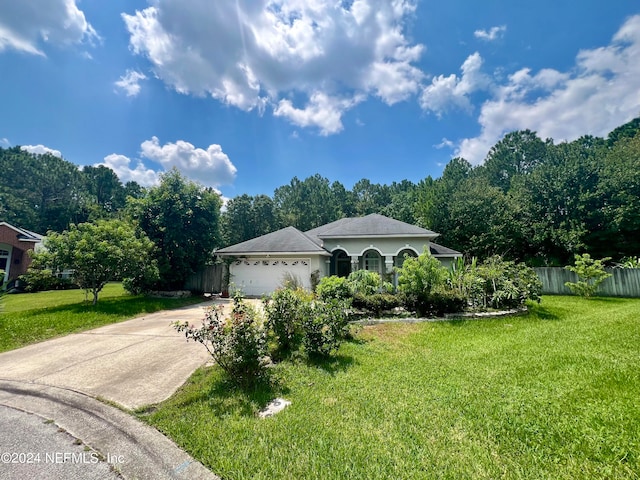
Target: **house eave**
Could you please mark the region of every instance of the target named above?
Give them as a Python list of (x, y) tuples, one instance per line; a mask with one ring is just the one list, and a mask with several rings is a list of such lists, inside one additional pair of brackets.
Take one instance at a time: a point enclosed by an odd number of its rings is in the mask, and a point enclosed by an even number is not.
[(342, 235), (325, 235), (321, 234), (316, 236), (320, 239), (328, 239), (332, 240), (343, 239), (348, 239), (355, 238), (353, 239), (374, 238), (401, 238), (405, 239), (409, 238), (418, 239), (435, 239), (441, 235), (437, 233), (432, 234), (364, 234)]
[(227, 257), (235, 257), (258, 256), (264, 257), (281, 256), (299, 256), (303, 255), (308, 256), (313, 256), (317, 255), (324, 256), (331, 256), (330, 252), (322, 251), (304, 251), (282, 252), (275, 252), (271, 251), (267, 252), (253, 251), (246, 251), (244, 252), (216, 252), (216, 255)]

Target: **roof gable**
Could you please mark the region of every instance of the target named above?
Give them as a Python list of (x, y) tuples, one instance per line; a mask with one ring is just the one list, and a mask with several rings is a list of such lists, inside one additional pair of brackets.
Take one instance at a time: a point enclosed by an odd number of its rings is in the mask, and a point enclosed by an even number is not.
[(299, 253), (329, 255), (329, 253), (305, 234), (294, 227), (286, 227), (286, 228), (218, 250), (216, 253), (224, 255), (236, 255), (266, 253)]
[(0, 222), (0, 227), (4, 227), (3, 226), (15, 231), (17, 234), (17, 238), (21, 241), (38, 243), (43, 240), (43, 236), (25, 229), (18, 227), (12, 225), (8, 223), (3, 221), (4, 222)]

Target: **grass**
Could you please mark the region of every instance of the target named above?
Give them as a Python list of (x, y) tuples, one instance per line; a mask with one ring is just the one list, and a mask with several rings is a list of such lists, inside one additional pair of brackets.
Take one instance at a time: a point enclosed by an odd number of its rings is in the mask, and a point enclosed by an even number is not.
[(6, 295), (2, 297), (3, 304), (0, 311), (0, 352), (13, 349), (54, 337), (89, 329), (135, 317), (142, 314), (196, 303), (201, 300), (197, 297), (183, 299), (153, 298), (128, 295), (119, 283), (111, 283), (106, 285), (100, 294), (98, 303), (95, 307), (90, 302), (85, 302), (84, 290), (49, 291), (30, 294)]
[[(224, 479), (393, 479), (470, 478), (627, 479), (640, 478), (640, 339), (640, 299), (582, 299), (571, 297), (546, 297), (527, 314), (508, 318), (413, 324), (383, 324), (364, 328), (355, 341), (343, 345), (335, 358), (318, 364), (284, 362), (274, 367), (275, 385), (244, 392), (226, 383), (217, 367), (199, 369), (173, 398), (138, 415), (162, 431)], [(276, 395), (292, 400), (292, 405), (271, 419), (258, 419), (255, 413)]]

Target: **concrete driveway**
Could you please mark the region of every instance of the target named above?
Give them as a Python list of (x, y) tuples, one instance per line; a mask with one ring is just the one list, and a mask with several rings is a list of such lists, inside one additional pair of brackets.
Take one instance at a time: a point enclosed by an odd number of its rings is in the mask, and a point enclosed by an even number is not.
[[(204, 308), (213, 304), (209, 302), (175, 310), (163, 311), (88, 331), (54, 339), (0, 354), (0, 380), (18, 381), (67, 388), (92, 396), (109, 400), (130, 409), (163, 401), (174, 393), (198, 367), (204, 364), (210, 357), (202, 345), (193, 341), (187, 342), (183, 334), (177, 332), (170, 326), (173, 321), (185, 321), (198, 325), (204, 314)], [(216, 300), (224, 305), (229, 309), (229, 302), (225, 300)]]

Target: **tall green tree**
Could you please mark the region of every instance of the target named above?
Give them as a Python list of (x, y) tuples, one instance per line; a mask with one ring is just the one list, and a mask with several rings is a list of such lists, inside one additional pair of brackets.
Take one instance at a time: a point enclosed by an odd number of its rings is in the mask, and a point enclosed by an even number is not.
[(517, 225), (514, 219), (515, 213), (509, 197), (498, 187), (490, 185), (487, 179), (480, 177), (472, 177), (461, 183), (451, 197), (448, 207), (449, 220), (445, 229), (441, 231), (444, 244), (460, 251), (469, 256), (474, 256), (484, 259), (496, 254), (517, 259), (518, 245), (520, 241)]
[(618, 258), (630, 256), (638, 256), (640, 252), (640, 132), (632, 138), (623, 137), (612, 146), (606, 153), (598, 189), (599, 197), (601, 201), (605, 234), (602, 242), (591, 250), (597, 257), (610, 256)]
[(570, 262), (575, 254), (589, 248), (593, 244), (603, 240), (600, 202), (597, 196), (602, 147), (602, 143), (592, 138), (584, 137), (572, 142), (549, 146), (547, 150), (548, 158), (545, 163), (537, 166), (530, 174), (518, 178), (512, 185), (510, 193), (521, 214), (517, 220), (521, 232), (528, 244), (521, 255), (531, 263), (550, 265), (565, 265)]
[(183, 287), (188, 276), (198, 271), (212, 259), (214, 248), (221, 246), (219, 219), (222, 202), (217, 193), (185, 178), (175, 168), (161, 176), (160, 184), (149, 189), (144, 197), (139, 199), (129, 198), (128, 211), (157, 247), (156, 254), (160, 276), (159, 282), (151, 287), (161, 289), (179, 289)]
[(273, 203), (279, 216), (280, 225), (293, 226), (303, 231), (308, 230), (333, 221), (339, 218), (339, 207), (332, 192), (328, 179), (317, 174), (301, 181), (295, 176), (288, 185), (277, 188), (274, 193)]
[(74, 282), (87, 291), (92, 293), (94, 306), (97, 302), (99, 293), (107, 282), (136, 276), (145, 271), (148, 278), (157, 277), (157, 269), (152, 257), (153, 243), (140, 231), (131, 224), (120, 220), (100, 220), (94, 223), (71, 224), (69, 229), (61, 233), (49, 232), (44, 241), (45, 250), (34, 254), (33, 267), (49, 268), (54, 271), (72, 270)]
[(530, 173), (536, 167), (545, 161), (547, 145), (551, 142), (543, 142), (536, 133), (529, 130), (509, 132), (505, 137), (492, 147), (486, 158), (482, 171), (491, 184), (500, 188), (506, 193), (509, 189), (513, 178)]
[(42, 233), (51, 230), (61, 232), (71, 223), (85, 222), (87, 216), (86, 206), (89, 201), (89, 195), (84, 187), (81, 174), (76, 165), (49, 153), (41, 155), (28, 153), (17, 146), (7, 149), (0, 148), (0, 196), (3, 201), (3, 209), (7, 219), (27, 229)]

